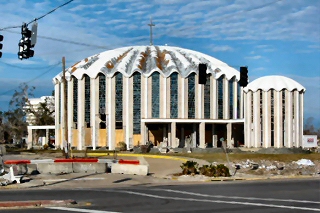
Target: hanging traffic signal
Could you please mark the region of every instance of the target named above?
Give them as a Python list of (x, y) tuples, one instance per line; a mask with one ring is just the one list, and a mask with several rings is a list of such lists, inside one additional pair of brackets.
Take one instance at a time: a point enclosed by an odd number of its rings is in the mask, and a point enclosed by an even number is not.
[(20, 39), (19, 46), (19, 50), (18, 55), (19, 59), (24, 60), (22, 59), (27, 59), (34, 56), (34, 50), (31, 49), (34, 45), (31, 44), (31, 39), (32, 33), (28, 28), (26, 24), (24, 23), (21, 28), (21, 30), (22, 38)]
[(198, 80), (198, 84), (206, 84), (207, 72), (206, 74), (207, 66), (206, 64), (199, 64), (199, 71)]
[[(0, 59), (2, 56), (2, 52), (1, 52), (3, 45), (4, 44), (0, 43)], [(2, 36), (4, 35), (0, 35), (0, 42), (2, 42), (4, 37)]]
[(239, 85), (242, 87), (246, 87), (248, 84), (248, 68), (246, 67), (240, 67), (240, 76)]

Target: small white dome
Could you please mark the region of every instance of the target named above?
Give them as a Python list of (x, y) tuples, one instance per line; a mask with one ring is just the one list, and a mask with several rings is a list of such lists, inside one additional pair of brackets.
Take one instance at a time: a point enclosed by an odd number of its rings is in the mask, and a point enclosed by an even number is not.
[(275, 75), (271, 75), (273, 76), (265, 76), (257, 79), (248, 84), (247, 87), (244, 88), (244, 92), (248, 92), (250, 90), (254, 92), (255, 92), (260, 89), (264, 91), (269, 91), (267, 90), (273, 89), (277, 91), (281, 91), (283, 89), (290, 91), (296, 90), (301, 91), (305, 91), (305, 88), (300, 84), (292, 79), (291, 79), (287, 77)]

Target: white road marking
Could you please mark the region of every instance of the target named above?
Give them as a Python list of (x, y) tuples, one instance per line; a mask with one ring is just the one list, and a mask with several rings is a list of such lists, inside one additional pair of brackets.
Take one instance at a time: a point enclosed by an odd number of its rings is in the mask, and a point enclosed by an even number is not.
[(192, 195), (203, 197), (223, 198), (234, 199), (254, 200), (271, 201), (288, 202), (305, 203), (320, 204), (320, 202), (314, 201), (302, 200), (284, 199), (265, 198), (247, 197), (232, 196), (214, 195), (202, 194), (190, 192), (184, 191), (175, 190), (167, 189), (152, 189), (150, 190), (157, 191), (163, 191), (176, 193)]
[(77, 212), (92, 213), (119, 213), (121, 212), (105, 211), (99, 210), (83, 209), (74, 208), (60, 207), (45, 207), (48, 209), (60, 210), (65, 211)]
[(113, 190), (96, 190), (94, 191), (99, 191), (114, 192), (130, 194), (142, 196), (147, 197), (162, 199), (171, 200), (187, 201), (202, 202), (216, 203), (229, 204), (241, 205), (254, 206), (259, 206), (276, 208), (291, 209), (305, 210), (312, 211), (316, 211), (320, 212), (320, 209), (316, 208), (300, 207), (293, 206), (277, 205), (272, 204), (254, 203), (246, 202), (230, 201), (214, 200), (198, 199), (190, 198), (172, 197), (162, 196), (144, 193), (135, 192), (131, 191)]

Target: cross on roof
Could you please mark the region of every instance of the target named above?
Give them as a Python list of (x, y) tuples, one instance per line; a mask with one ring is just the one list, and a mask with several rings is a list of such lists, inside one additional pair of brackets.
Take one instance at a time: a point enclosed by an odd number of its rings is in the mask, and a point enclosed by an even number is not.
[(153, 45), (152, 32), (152, 27), (156, 25), (154, 23), (153, 25), (152, 18), (151, 16), (150, 19), (150, 24), (147, 25), (150, 26), (150, 45)]

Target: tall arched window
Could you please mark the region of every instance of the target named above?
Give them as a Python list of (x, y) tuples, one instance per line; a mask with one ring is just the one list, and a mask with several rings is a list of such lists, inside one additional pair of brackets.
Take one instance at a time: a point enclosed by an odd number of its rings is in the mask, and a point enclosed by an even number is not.
[(133, 134), (140, 134), (141, 130), (141, 75), (139, 72), (135, 72), (132, 77), (133, 77)]
[[(78, 79), (76, 77), (72, 76), (73, 88), (73, 122), (76, 123), (78, 122)], [(74, 127), (77, 128), (77, 125)]]
[(151, 76), (152, 78), (152, 118), (159, 118), (160, 104), (159, 105), (160, 97), (159, 99), (160, 93), (160, 74), (157, 72), (153, 72)]
[(122, 73), (119, 73), (119, 72), (115, 74), (115, 121), (116, 129), (122, 129), (123, 123), (123, 77)]
[(195, 118), (195, 73), (191, 73), (188, 77), (188, 118)]
[(84, 75), (85, 85), (85, 121), (87, 125), (87, 128), (91, 127), (90, 126), (90, 107), (91, 109), (90, 104), (90, 77), (88, 75)]
[(222, 75), (218, 80), (217, 78), (217, 82), (218, 98), (218, 119), (223, 119), (223, 83), (224, 75)]
[(170, 118), (177, 118), (178, 116), (178, 73), (172, 73), (170, 77)]
[(210, 115), (211, 107), (210, 109), (211, 96), (211, 92), (214, 92), (210, 90), (211, 85), (211, 81), (210, 80), (211, 74), (209, 75), (207, 75), (206, 80), (206, 84), (204, 86), (204, 118), (206, 119), (210, 119)]
[(104, 74), (103, 73), (99, 73), (98, 75), (99, 81), (99, 112), (100, 118), (103, 122), (102, 122), (100, 123), (100, 127), (101, 129), (105, 129), (107, 124), (103, 123), (106, 122), (106, 78)]

